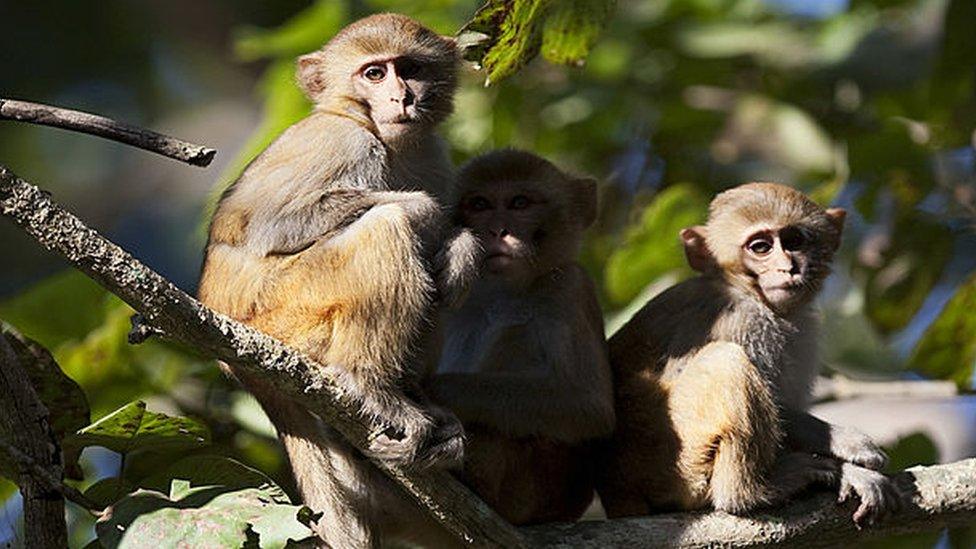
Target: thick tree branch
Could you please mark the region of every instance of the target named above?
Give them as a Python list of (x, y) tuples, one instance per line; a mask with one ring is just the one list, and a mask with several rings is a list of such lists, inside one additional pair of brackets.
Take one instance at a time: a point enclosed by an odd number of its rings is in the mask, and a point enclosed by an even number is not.
[(0, 119), (14, 120), (60, 128), (98, 136), (130, 145), (197, 166), (208, 166), (216, 154), (216, 150), (184, 141), (148, 130), (116, 121), (102, 116), (30, 102), (0, 98)]
[(0, 440), (0, 456), (8, 473), (13, 475), (23, 497), (25, 530), (27, 534), (25, 542), (28, 547), (67, 547), (67, 539), (64, 500), (61, 494), (52, 484), (61, 484), (63, 469), (60, 448), (48, 421), (48, 412), (34, 391), (27, 373), (4, 334), (0, 331)]
[(720, 512), (669, 514), (605, 521), (580, 522), (575, 524), (549, 525), (522, 529), (530, 542), (547, 547), (749, 547), (775, 545), (782, 547), (847, 546), (858, 540), (907, 533), (938, 530), (945, 527), (976, 524), (976, 459), (969, 459), (947, 465), (911, 468), (897, 475), (895, 479), (899, 486), (911, 499), (904, 510), (874, 526), (858, 530), (851, 519), (855, 502), (837, 505), (836, 495), (822, 494), (800, 500), (785, 507), (747, 517), (739, 517)]
[[(272, 338), (210, 310), (54, 203), (47, 193), (13, 175), (8, 169), (0, 165), (0, 211), (46, 248), (60, 253), (74, 266), (128, 303), (143, 316), (148, 324), (161, 330), (167, 335), (217, 359), (232, 363), (267, 381), (285, 394), (293, 396), (339, 431), (357, 448), (364, 449), (376, 430), (371, 428), (320, 365)], [(521, 538), (515, 530), (445, 471), (407, 471), (394, 468), (380, 461), (375, 464), (393, 479), (423, 508), (458, 538), (469, 544), (508, 547), (521, 546)]]

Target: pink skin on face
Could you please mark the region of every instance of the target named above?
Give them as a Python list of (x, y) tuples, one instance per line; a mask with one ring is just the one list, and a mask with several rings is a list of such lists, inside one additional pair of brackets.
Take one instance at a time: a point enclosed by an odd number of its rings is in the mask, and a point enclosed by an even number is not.
[(773, 305), (785, 305), (799, 295), (798, 291), (804, 283), (805, 267), (807, 260), (804, 249), (808, 239), (799, 228), (787, 226), (777, 230), (765, 228), (751, 231), (743, 246), (743, 262), (747, 269), (757, 277), (758, 285), (766, 300)]
[(419, 121), (423, 113), (419, 106), (428, 91), (430, 83), (422, 79), (424, 70), (422, 63), (407, 57), (399, 57), (391, 59), (378, 59), (365, 63), (353, 77), (357, 92), (369, 102), (371, 118), (379, 126), (407, 125)]

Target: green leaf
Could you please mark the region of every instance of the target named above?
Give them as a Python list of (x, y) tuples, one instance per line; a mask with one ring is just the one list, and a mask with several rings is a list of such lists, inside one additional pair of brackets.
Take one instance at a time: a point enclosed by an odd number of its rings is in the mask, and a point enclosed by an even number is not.
[(64, 440), (65, 448), (83, 448), (89, 446), (101, 446), (120, 453), (126, 453), (137, 450), (179, 450), (200, 447), (209, 444), (210, 436), (208, 429), (197, 421), (183, 417), (173, 417), (158, 413), (147, 411), (145, 402), (139, 401), (129, 404), (104, 417)]
[(628, 230), (624, 243), (613, 252), (606, 263), (605, 274), (605, 286), (608, 297), (613, 305), (623, 305), (634, 299), (645, 286), (667, 272), (686, 266), (679, 235), (680, 230), (704, 221), (708, 202), (691, 184), (683, 183), (666, 188), (657, 195), (652, 203), (645, 208), (637, 224)]
[[(55, 435), (59, 441), (90, 423), (90, 409), (86, 396), (78, 384), (64, 373), (49, 351), (36, 342), (23, 336), (4, 323), (0, 321), (0, 336), (4, 337), (16, 354), (21, 365), (25, 368), (32, 386), (49, 413), (49, 423)], [(66, 449), (64, 455), (66, 474), (69, 478), (81, 479), (82, 473), (77, 463), (79, 451)]]
[(946, 305), (940, 315), (927, 330), (913, 352), (910, 362), (912, 368), (936, 378), (953, 380), (962, 388), (971, 388), (976, 362), (976, 287), (976, 274), (964, 283)]
[(308, 525), (311, 517), (306, 507), (276, 503), (260, 489), (251, 488), (229, 492), (223, 487), (206, 487), (186, 492), (182, 498), (172, 499), (159, 492), (140, 489), (119, 501), (95, 526), (100, 542), (107, 548), (153, 547), (240, 547), (247, 542), (264, 548), (285, 547), (289, 541), (296, 542), (310, 538), (313, 534)]
[(542, 51), (545, 58), (554, 63), (581, 65), (606, 24), (615, 2), (608, 0), (489, 0), (459, 32), (459, 45), (466, 59), (478, 63), (486, 72), (486, 85), (499, 81), (515, 73)]
[(499, 81), (513, 74), (537, 55), (542, 42), (541, 27), (551, 0), (489, 0), (475, 15), (473, 19), (460, 32), (462, 43), (470, 33), (478, 33), (487, 36), (487, 45), (483, 48), (473, 48), (464, 53), (467, 59), (479, 62), (486, 72), (486, 85)]
[(541, 52), (545, 59), (554, 63), (581, 66), (600, 36), (615, 5), (615, 0), (561, 0), (552, 6), (550, 13), (543, 26)]
[(271, 479), (260, 471), (230, 458), (217, 455), (197, 455), (182, 459), (157, 474), (142, 480), (138, 483), (140, 487), (163, 492), (169, 489), (171, 498), (180, 499), (180, 495), (173, 491), (173, 482), (177, 480), (186, 483), (186, 489), (213, 486), (221, 486), (229, 491), (250, 488), (259, 489), (275, 503), (290, 504), (291, 500), (283, 490)]
[(17, 492), (18, 488), (16, 484), (9, 480), (2, 477), (0, 477), (0, 505), (5, 504), (8, 498)]
[(118, 477), (109, 477), (100, 480), (91, 485), (85, 490), (84, 494), (89, 500), (103, 508), (110, 506), (136, 488), (130, 483)]

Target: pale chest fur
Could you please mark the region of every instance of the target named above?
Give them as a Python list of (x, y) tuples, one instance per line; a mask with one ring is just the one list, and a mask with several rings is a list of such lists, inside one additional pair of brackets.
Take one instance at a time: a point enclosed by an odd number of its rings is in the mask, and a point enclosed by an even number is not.
[(819, 370), (819, 359), (817, 351), (818, 325), (818, 315), (811, 305), (785, 317), (777, 316), (767, 308), (752, 302), (740, 302), (719, 318), (713, 328), (712, 339), (730, 341), (741, 344), (751, 361), (775, 387), (775, 394), (781, 396), (781, 406), (797, 409), (804, 409), (808, 406), (811, 387)]
[(537, 348), (532, 303), (523, 296), (511, 295), (493, 295), (491, 299), (482, 299), (476, 288), (461, 309), (444, 313), (443, 318), (444, 340), (441, 357), (437, 369), (437, 373), (473, 373), (485, 371), (486, 365), (495, 365), (495, 369), (504, 371), (509, 366), (522, 372), (532, 370), (535, 364), (542, 364), (542, 356), (534, 361), (532, 354)]

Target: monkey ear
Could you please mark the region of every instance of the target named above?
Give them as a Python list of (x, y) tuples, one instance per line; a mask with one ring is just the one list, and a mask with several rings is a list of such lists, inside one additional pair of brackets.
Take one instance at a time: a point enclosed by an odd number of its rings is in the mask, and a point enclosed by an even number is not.
[(828, 208), (825, 212), (839, 232), (843, 230), (844, 223), (846, 218), (846, 210), (842, 208), (838, 208)]
[(706, 272), (714, 269), (715, 265), (715, 260), (707, 246), (705, 238), (705, 226), (694, 226), (696, 227), (686, 228), (681, 231), (680, 235), (684, 248), (685, 253), (689, 266), (696, 271), (701, 272)]
[(308, 98), (313, 100), (325, 90), (325, 81), (321, 70), (322, 58), (318, 51), (298, 57), (297, 63), (297, 79), (300, 86)]
[(596, 219), (598, 211), (597, 181), (592, 178), (583, 178), (576, 180), (579, 187), (577, 194), (578, 198), (578, 210), (580, 217), (581, 226), (584, 228), (589, 227)]
[(840, 245), (840, 236), (843, 234), (844, 224), (846, 217), (846, 211), (842, 208), (829, 208), (825, 211), (830, 221), (834, 226), (838, 235), (836, 247)]

